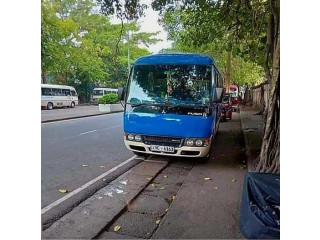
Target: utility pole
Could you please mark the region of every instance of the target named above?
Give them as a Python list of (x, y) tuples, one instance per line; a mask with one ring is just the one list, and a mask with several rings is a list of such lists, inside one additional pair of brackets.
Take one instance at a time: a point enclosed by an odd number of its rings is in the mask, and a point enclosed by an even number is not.
[(127, 20), (127, 28), (128, 26), (127, 35), (127, 42), (128, 48), (128, 52), (127, 56), (128, 54), (128, 60), (127, 58), (128, 64), (128, 76), (130, 73), (130, 43), (129, 45), (130, 38), (130, 34), (128, 22), (128, 18)]

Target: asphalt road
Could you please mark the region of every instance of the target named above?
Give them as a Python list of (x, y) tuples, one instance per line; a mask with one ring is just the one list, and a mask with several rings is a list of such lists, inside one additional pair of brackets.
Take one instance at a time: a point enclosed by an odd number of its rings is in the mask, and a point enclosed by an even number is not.
[[(122, 129), (122, 113), (115, 113), (105, 115), (48, 123), (41, 124), (42, 132), (41, 159), (42, 163), (41, 166), (42, 203), (41, 201), (42, 208), (57, 200), (63, 196), (58, 189), (67, 189), (69, 193), (98, 176), (134, 155), (124, 147)], [(88, 165), (86, 168), (81, 165)]]

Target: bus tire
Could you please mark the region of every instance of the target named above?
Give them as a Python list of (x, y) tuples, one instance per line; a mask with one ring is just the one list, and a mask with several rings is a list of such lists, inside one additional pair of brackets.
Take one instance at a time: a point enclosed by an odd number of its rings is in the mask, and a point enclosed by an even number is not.
[(53, 103), (49, 102), (48, 102), (47, 106), (47, 110), (52, 110), (53, 108)]
[(71, 108), (75, 108), (75, 102), (71, 102)]

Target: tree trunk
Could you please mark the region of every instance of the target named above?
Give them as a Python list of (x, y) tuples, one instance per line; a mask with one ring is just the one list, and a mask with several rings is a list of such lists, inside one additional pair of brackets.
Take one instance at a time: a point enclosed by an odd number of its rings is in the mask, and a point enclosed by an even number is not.
[(42, 70), (42, 82), (43, 84), (47, 84), (47, 72), (44, 70)]
[(264, 112), (266, 108), (266, 104), (264, 98), (264, 84), (261, 84), (260, 87), (260, 99), (259, 108), (259, 112), (256, 114), (261, 115), (264, 113)]
[(273, 60), (272, 74), (272, 78), (270, 84), (271, 91), (270, 94), (270, 98), (268, 102), (268, 108), (265, 127), (261, 150), (258, 160), (258, 163), (255, 170), (257, 172), (276, 173), (280, 173), (280, 103), (279, 105), (280, 97), (280, 34), (278, 34), (276, 43), (276, 47)]
[(230, 91), (230, 81), (231, 65), (231, 52), (230, 50), (227, 54), (227, 59), (226, 74), (226, 93), (229, 93)]

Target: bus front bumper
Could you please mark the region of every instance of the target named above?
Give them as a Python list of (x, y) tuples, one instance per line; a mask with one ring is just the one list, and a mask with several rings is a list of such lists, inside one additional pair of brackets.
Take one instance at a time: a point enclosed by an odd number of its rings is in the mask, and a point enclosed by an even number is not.
[(208, 154), (210, 150), (211, 144), (212, 139), (210, 139), (210, 142), (208, 146), (204, 147), (190, 147), (186, 146), (176, 147), (174, 149), (174, 153), (163, 152), (153, 151), (150, 150), (151, 145), (148, 145), (142, 142), (138, 142), (134, 141), (124, 140), (125, 146), (126, 146), (128, 150), (142, 153), (156, 155), (169, 156), (190, 157), (206, 157)]

